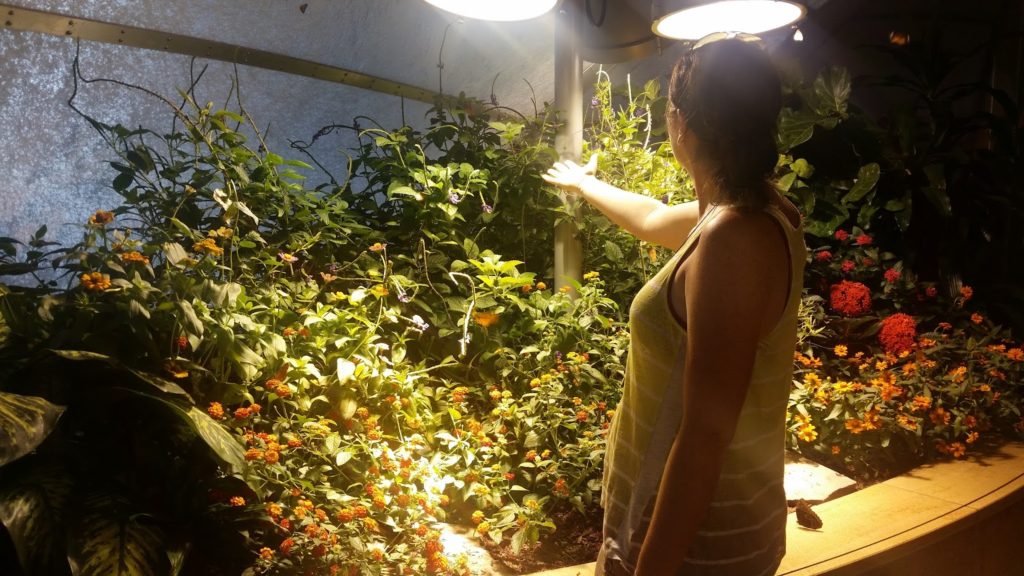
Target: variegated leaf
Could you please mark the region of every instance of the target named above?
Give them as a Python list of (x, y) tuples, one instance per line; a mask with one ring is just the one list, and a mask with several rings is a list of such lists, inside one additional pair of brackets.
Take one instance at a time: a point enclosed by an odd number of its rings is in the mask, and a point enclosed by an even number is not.
[[(62, 576), (70, 573), (66, 552), (64, 507), (68, 500), (73, 482), (61, 468), (51, 466), (27, 468), (22, 466), (25, 460), (4, 470), (8, 479), (0, 491), (0, 521), (6, 529), (14, 546), (25, 576)], [(13, 474), (17, 479), (11, 482), (9, 474)]]
[(223, 463), (227, 464), (235, 474), (244, 474), (246, 467), (244, 452), (241, 445), (235, 437), (207, 414), (193, 405), (186, 413), (187, 418), (191, 421), (192, 427)]
[(58, 356), (67, 359), (75, 361), (101, 361), (109, 363), (113, 363), (114, 361), (110, 356), (90, 351), (75, 350), (53, 349), (52, 352)]
[(69, 558), (74, 576), (164, 576), (170, 574), (170, 563), (165, 550), (166, 543), (162, 534), (156, 527), (138, 522), (140, 516), (131, 514), (123, 501), (107, 494), (95, 494), (82, 501), (82, 513), (76, 525), (72, 527)]
[(51, 403), (43, 398), (0, 392), (0, 467), (15, 460), (34, 450), (50, 433), (64, 408)]

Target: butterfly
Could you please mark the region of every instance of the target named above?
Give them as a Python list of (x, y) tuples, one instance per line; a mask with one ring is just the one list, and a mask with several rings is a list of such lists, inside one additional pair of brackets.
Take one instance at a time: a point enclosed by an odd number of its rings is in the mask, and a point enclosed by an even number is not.
[(810, 505), (806, 500), (800, 499), (795, 503), (795, 511), (798, 524), (803, 527), (816, 530), (822, 528), (823, 523), (820, 517), (812, 510)]

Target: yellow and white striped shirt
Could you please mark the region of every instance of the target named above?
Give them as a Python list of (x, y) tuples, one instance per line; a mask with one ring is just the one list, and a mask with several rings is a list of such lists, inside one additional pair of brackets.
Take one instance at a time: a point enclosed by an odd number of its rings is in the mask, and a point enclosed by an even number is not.
[[(786, 406), (791, 383), (798, 310), (801, 296), (806, 252), (802, 231), (772, 204), (765, 210), (776, 219), (787, 241), (790, 258), (791, 281), (788, 301), (778, 324), (759, 341), (752, 377), (733, 438), (728, 448), (709, 511), (686, 558), (682, 576), (753, 576), (773, 574), (785, 552), (786, 501), (783, 486)], [(683, 396), (676, 387), (684, 375), (686, 332), (671, 310), (668, 289), (675, 271), (696, 244), (704, 226), (722, 209), (712, 205), (681, 247), (665, 266), (637, 293), (630, 310), (631, 341), (627, 359), (623, 395), (609, 433), (603, 480), (604, 540), (596, 574), (601, 575), (605, 558), (619, 560), (627, 571), (632, 572), (647, 529), (666, 460), (680, 424)], [(685, 485), (671, 488), (685, 490)]]

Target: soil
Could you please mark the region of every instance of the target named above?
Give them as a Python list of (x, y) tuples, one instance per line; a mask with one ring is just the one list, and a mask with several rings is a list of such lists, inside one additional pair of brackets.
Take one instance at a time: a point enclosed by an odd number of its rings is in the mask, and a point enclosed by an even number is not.
[(552, 519), (558, 528), (553, 533), (542, 536), (537, 544), (524, 549), (517, 555), (512, 553), (511, 547), (507, 540), (502, 545), (496, 545), (487, 539), (480, 539), (493, 558), (512, 574), (527, 574), (539, 571), (592, 562), (596, 559), (601, 544), (602, 510), (596, 507), (584, 515), (573, 509), (553, 514)]

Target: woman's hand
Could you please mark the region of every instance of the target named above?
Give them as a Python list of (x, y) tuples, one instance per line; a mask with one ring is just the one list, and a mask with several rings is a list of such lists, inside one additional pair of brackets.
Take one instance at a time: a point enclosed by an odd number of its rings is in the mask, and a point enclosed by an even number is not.
[(571, 194), (582, 195), (581, 185), (586, 178), (596, 175), (598, 154), (593, 154), (587, 164), (581, 166), (570, 160), (555, 163), (542, 177), (546, 182), (556, 185)]

